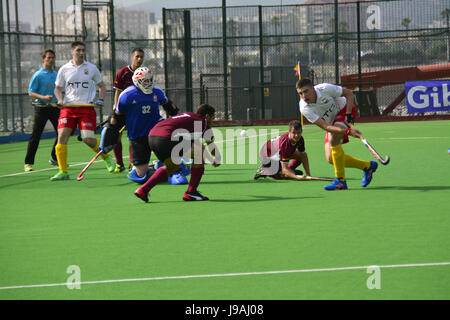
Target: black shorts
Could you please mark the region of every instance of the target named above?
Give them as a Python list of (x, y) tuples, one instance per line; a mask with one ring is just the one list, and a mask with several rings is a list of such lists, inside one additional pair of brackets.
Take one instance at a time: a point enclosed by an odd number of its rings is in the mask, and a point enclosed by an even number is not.
[[(158, 159), (162, 162), (171, 157), (172, 151), (175, 146), (181, 142), (179, 141), (173, 141), (169, 138), (167, 137), (153, 136), (149, 136), (148, 139), (148, 143), (151, 149), (155, 154)], [(179, 156), (181, 157), (183, 156), (182, 152), (180, 152)], [(180, 137), (181, 141), (182, 137)]]
[(138, 165), (144, 164), (148, 164), (150, 160), (152, 150), (149, 145), (147, 136), (143, 136), (138, 138), (134, 140), (130, 140), (131, 152), (133, 161), (133, 165), (137, 166)]

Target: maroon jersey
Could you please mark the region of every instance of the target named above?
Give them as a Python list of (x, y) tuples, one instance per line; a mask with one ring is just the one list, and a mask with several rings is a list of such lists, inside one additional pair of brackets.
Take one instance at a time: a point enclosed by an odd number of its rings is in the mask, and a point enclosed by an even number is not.
[[(202, 137), (208, 142), (212, 142), (214, 138), (211, 131), (207, 131), (211, 128), (207, 125), (207, 120), (200, 115), (196, 113), (190, 112), (186, 112), (171, 117), (159, 122), (155, 127), (150, 131), (149, 136), (155, 136), (171, 138), (173, 133), (175, 132), (174, 136), (189, 136), (189, 139), (193, 140), (198, 139)], [(211, 133), (207, 135), (204, 134), (207, 132)]]
[(133, 84), (132, 77), (134, 73), (134, 72), (131, 68), (131, 66), (126, 66), (119, 70), (119, 71), (116, 76), (114, 83), (114, 89), (117, 89), (122, 91), (126, 89), (129, 86)]
[(265, 143), (260, 152), (261, 159), (267, 158), (271, 158), (274, 160), (278, 160), (282, 162), (288, 162), (290, 158), (297, 148), (301, 152), (305, 152), (305, 145), (303, 136), (296, 144), (292, 144), (289, 139), (289, 133), (284, 134), (273, 138)]

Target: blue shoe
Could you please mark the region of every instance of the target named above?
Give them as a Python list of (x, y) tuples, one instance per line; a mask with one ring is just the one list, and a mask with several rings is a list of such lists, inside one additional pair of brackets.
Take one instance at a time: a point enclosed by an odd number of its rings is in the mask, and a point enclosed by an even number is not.
[(370, 184), (371, 180), (372, 180), (373, 174), (377, 169), (378, 165), (378, 163), (374, 161), (370, 161), (371, 164), (369, 168), (362, 171), (364, 171), (364, 172), (361, 185), (363, 186), (361, 187), (365, 187)]
[(186, 176), (181, 173), (175, 173), (170, 176), (169, 175), (168, 181), (170, 184), (175, 185), (188, 184), (188, 180), (187, 180)]
[(341, 190), (345, 190), (349, 189), (347, 187), (346, 181), (342, 181), (338, 178), (335, 178), (331, 184), (326, 186), (324, 186), (324, 189), (328, 191)]

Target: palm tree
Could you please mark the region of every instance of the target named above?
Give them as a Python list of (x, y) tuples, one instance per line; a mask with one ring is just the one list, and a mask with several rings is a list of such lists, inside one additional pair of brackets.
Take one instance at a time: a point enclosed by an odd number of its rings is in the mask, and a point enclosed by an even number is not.
[(406, 34), (407, 38), (409, 38), (409, 34), (408, 29), (409, 31), (409, 25), (412, 21), (412, 20), (408, 18), (404, 18), (401, 22), (401, 25), (406, 28)]

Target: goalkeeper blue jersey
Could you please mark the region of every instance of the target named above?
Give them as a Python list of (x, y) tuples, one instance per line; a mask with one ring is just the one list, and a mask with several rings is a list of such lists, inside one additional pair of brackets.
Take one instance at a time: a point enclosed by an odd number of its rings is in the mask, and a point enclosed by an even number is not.
[(127, 136), (130, 140), (134, 140), (143, 136), (148, 136), (150, 131), (159, 121), (163, 119), (159, 111), (159, 106), (167, 102), (167, 98), (164, 92), (159, 88), (153, 85), (153, 92), (150, 94), (146, 94), (139, 90), (135, 85), (131, 85), (120, 94), (115, 110), (121, 114), (126, 114), (126, 124)]

